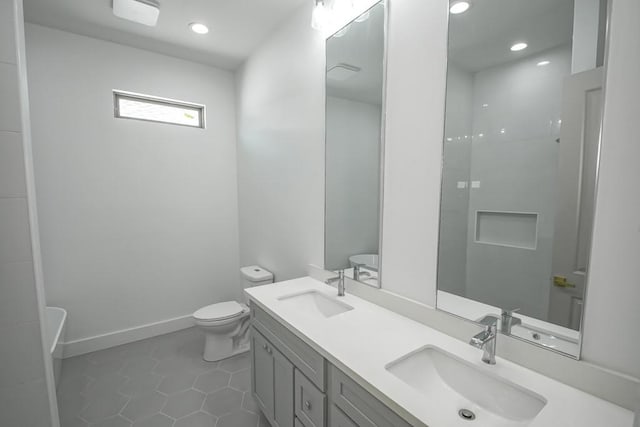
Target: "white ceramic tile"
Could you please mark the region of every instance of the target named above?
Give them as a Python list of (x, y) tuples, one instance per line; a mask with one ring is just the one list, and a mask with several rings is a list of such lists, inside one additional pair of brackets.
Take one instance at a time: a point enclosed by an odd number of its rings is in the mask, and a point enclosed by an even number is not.
[(32, 262), (30, 235), (27, 205), (26, 199), (20, 198), (0, 198), (0, 264), (23, 262)]
[(0, 130), (17, 132), (21, 130), (19, 91), (18, 77), (16, 64), (0, 63)]
[(36, 292), (33, 265), (31, 262), (23, 263), (0, 264), (0, 300), (0, 326), (6, 326), (23, 322), (29, 322), (38, 320)]
[[(39, 322), (29, 322), (0, 328), (0, 334), (3, 338), (3, 344), (0, 348), (0, 359), (2, 362), (0, 365), (0, 384), (7, 386), (16, 385), (44, 377), (44, 364)], [(38, 308), (34, 305), (23, 308), (26, 310), (35, 310)]]
[(22, 142), (22, 134), (14, 132), (6, 132), (0, 131), (0, 197), (26, 196), (25, 172)]
[(49, 407), (46, 385), (44, 378), (36, 381), (31, 382), (14, 387), (7, 387), (0, 388), (0, 411), (1, 417), (0, 421), (3, 426), (30, 426), (47, 427), (51, 425)]
[(13, 6), (13, 1), (5, 0), (0, 0), (0, 62), (16, 63), (15, 32)]

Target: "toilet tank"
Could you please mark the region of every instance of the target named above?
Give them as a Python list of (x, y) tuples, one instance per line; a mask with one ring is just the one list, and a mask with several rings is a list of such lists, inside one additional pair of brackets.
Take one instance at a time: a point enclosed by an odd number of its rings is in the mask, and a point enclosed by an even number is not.
[(273, 283), (274, 277), (272, 273), (257, 265), (241, 267), (242, 284), (244, 288), (269, 284)]

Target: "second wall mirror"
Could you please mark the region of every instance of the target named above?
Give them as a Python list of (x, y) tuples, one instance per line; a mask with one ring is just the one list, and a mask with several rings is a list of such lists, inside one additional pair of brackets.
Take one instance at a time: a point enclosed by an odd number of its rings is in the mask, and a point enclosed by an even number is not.
[(380, 287), (380, 226), (383, 137), (385, 32), (386, 14), (385, 2), (379, 2), (326, 40), (326, 134), (325, 254), (325, 270), (345, 270), (345, 276), (375, 287)]
[(468, 8), (457, 7), (458, 2), (453, 2), (449, 22), (448, 64), (438, 277), (438, 308), (484, 324), (497, 322), (502, 332), (556, 351), (579, 357), (583, 307), (585, 303), (597, 178), (603, 96), (603, 72), (607, 9), (607, 1), (539, 0), (467, 0)]

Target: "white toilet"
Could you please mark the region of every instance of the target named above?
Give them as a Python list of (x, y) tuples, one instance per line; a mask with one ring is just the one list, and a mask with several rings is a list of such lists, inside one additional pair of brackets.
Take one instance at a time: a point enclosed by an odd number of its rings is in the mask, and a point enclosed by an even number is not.
[[(227, 301), (206, 306), (196, 311), (193, 315), (196, 325), (205, 331), (205, 345), (203, 359), (207, 361), (218, 361), (249, 350), (248, 330), (249, 326), (249, 308), (246, 304), (242, 304), (235, 301)], [(245, 288), (273, 283), (273, 274), (258, 266), (247, 266), (240, 269), (242, 277), (242, 287)]]

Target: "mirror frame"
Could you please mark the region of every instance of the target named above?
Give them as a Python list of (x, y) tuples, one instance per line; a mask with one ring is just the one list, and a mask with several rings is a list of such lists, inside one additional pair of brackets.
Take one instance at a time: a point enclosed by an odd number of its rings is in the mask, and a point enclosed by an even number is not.
[(324, 132), (324, 170), (325, 174), (324, 187), (324, 201), (323, 242), (324, 248), (323, 252), (324, 260), (323, 258), (324, 269), (327, 269), (326, 263), (327, 257), (327, 235), (326, 231), (327, 211), (327, 140), (326, 136), (327, 88), (327, 41), (341, 30), (355, 22), (355, 20), (363, 14), (380, 5), (384, 6), (383, 32), (384, 36), (383, 47), (383, 60), (382, 64), (383, 77), (381, 90), (382, 92), (382, 97), (380, 121), (380, 138), (379, 187), (379, 198), (378, 209), (379, 213), (378, 230), (379, 234), (378, 243), (378, 276), (377, 285), (372, 284), (361, 281), (357, 282), (378, 289), (382, 289), (383, 229), (384, 203), (385, 143), (386, 141), (386, 104), (388, 49), (389, 8), (391, 0), (378, 0), (337, 30), (330, 34), (325, 36), (324, 45), (325, 50), (324, 61), (324, 95), (325, 109)]
[[(600, 127), (598, 138), (594, 192), (594, 215), (597, 208), (600, 170), (604, 114), (606, 105), (608, 64), (610, 48), (610, 33), (612, 0), (608, 0), (604, 18), (604, 50), (603, 55), (602, 110), (600, 116)], [(498, 327), (498, 333), (566, 357), (576, 360), (581, 360), (584, 335), (584, 323), (590, 285), (589, 269), (591, 265), (591, 255), (593, 247), (593, 241), (590, 242), (588, 265), (585, 280), (582, 312), (580, 318), (580, 327), (578, 334), (577, 350), (575, 354), (566, 352), (549, 347), (535, 341), (511, 334), (504, 334)], [(443, 308), (439, 305), (438, 284), (440, 273), (439, 267), (436, 273), (436, 310), (458, 319), (478, 325), (481, 323)], [(445, 130), (446, 123), (443, 122), (442, 131), (442, 146), (440, 182), (440, 193), (439, 206), (442, 207), (442, 184), (444, 176), (444, 152)], [(447, 18), (446, 70), (449, 70), (449, 39), (451, 14), (448, 10)], [(442, 212), (439, 208), (438, 245), (441, 239)], [(445, 122), (446, 121), (446, 99), (443, 100)], [(595, 220), (590, 231), (592, 237), (596, 225)], [(436, 262), (439, 266), (440, 249), (438, 249)], [(449, 79), (445, 78), (445, 98)], [(554, 325), (553, 323), (537, 319), (536, 320)], [(460, 297), (474, 302), (478, 302), (465, 297)], [(500, 306), (495, 309), (501, 310)]]

